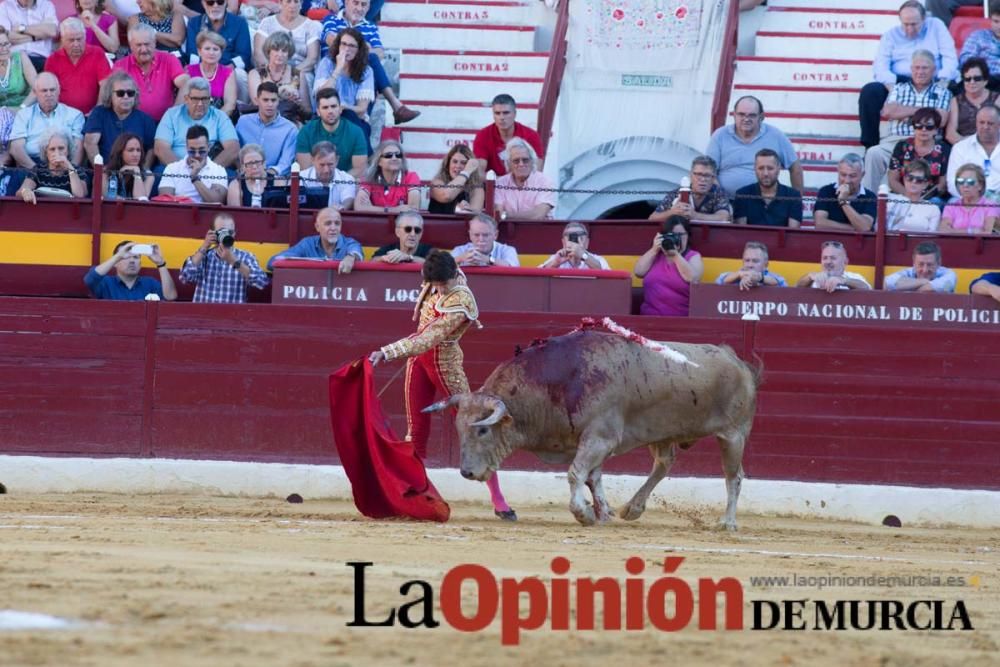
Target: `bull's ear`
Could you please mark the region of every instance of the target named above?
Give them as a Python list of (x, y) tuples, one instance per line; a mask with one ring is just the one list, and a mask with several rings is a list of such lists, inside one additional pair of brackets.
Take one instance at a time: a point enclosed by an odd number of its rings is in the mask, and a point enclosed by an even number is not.
[(444, 410), (460, 402), (462, 394), (455, 394), (446, 399), (437, 402), (422, 409), (421, 413), (431, 413)]

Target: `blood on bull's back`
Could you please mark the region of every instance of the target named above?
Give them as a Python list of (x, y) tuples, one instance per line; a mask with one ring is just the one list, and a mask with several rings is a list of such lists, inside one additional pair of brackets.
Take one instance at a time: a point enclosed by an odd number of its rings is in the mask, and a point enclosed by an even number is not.
[(626, 434), (621, 450), (670, 436), (680, 441), (715, 433), (729, 423), (751, 417), (755, 408), (756, 380), (753, 371), (728, 348), (718, 346), (631, 340), (618, 334), (585, 330), (543, 340), (497, 368), (486, 381), (482, 390), (502, 398), (519, 425), (550, 438), (579, 433), (596, 420), (623, 420)]

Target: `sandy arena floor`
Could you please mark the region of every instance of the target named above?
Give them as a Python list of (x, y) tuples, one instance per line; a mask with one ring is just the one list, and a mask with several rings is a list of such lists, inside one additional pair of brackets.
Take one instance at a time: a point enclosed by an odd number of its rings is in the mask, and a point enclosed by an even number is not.
[[(42, 613), (80, 622), (67, 630), (0, 630), (0, 663), (6, 667), (29, 665), (171, 666), (382, 665), (573, 665), (733, 664), (756, 665), (995, 665), (1000, 651), (1000, 534), (966, 529), (890, 528), (742, 515), (740, 532), (732, 536), (712, 529), (717, 516), (651, 507), (637, 523), (618, 522), (588, 530), (577, 525), (563, 507), (519, 507), (520, 523), (502, 524), (484, 506), (457, 505), (448, 525), (365, 520), (346, 502), (309, 500), (293, 505), (282, 500), (175, 496), (74, 495), (0, 496), (0, 609)], [(695, 621), (683, 632), (667, 634), (648, 626), (643, 631), (525, 631), (518, 647), (501, 647), (499, 621), (480, 633), (462, 633), (444, 624), (435, 629), (347, 628), (354, 610), (354, 579), (345, 561), (374, 561), (368, 575), (366, 607), (372, 621), (418, 595), (400, 596), (399, 587), (412, 578), (429, 581), (437, 594), (443, 573), (462, 562), (486, 565), (499, 577), (550, 576), (550, 559), (561, 554), (572, 561), (571, 577), (625, 577), (624, 559), (638, 555), (647, 562), (647, 585), (659, 575), (665, 554), (687, 558), (678, 573), (692, 585), (700, 577), (737, 577), (744, 585), (747, 626), (752, 599), (925, 599), (964, 600), (976, 630), (966, 632), (888, 631), (698, 631)], [(925, 575), (966, 577), (966, 587), (753, 587), (750, 576), (805, 576)]]

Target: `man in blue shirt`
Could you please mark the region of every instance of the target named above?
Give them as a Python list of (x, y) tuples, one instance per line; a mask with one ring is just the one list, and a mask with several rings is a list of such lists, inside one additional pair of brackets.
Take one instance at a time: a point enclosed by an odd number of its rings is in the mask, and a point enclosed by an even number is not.
[(293, 123), (278, 113), (279, 99), (279, 91), (277, 85), (269, 80), (259, 84), (257, 91), (258, 113), (254, 114), (242, 115), (237, 122), (236, 129), (241, 146), (256, 144), (264, 148), (266, 169), (274, 175), (287, 175), (294, 160), (298, 129)]
[(740, 291), (746, 291), (756, 287), (767, 286), (787, 287), (786, 280), (781, 276), (768, 271), (769, 253), (766, 245), (756, 241), (747, 241), (742, 257), (742, 266), (740, 270), (722, 273), (716, 280), (716, 284), (723, 285), (738, 284)]
[[(235, 167), (240, 146), (235, 128), (229, 118), (221, 111), (211, 105), (210, 83), (200, 76), (189, 80), (184, 103), (172, 107), (167, 110), (156, 129), (154, 148), (158, 160), (166, 166), (181, 159), (186, 153), (187, 130), (198, 124), (208, 131), (209, 155), (215, 163), (223, 167)], [(217, 153), (213, 150), (217, 144), (221, 145), (221, 152)]]
[(365, 260), (361, 244), (357, 240), (342, 235), (342, 217), (337, 209), (329, 207), (319, 210), (315, 224), (318, 235), (306, 237), (290, 248), (272, 257), (267, 264), (268, 270), (272, 270), (275, 260), (301, 258), (340, 261), (338, 273), (343, 274), (350, 273), (356, 260)]
[[(99, 265), (90, 269), (83, 280), (93, 295), (99, 299), (122, 300), (144, 300), (149, 294), (155, 294), (158, 298), (172, 301), (177, 298), (177, 290), (158, 245), (151, 245), (152, 252), (148, 255), (158, 270), (162, 283), (152, 278), (139, 275), (142, 255), (132, 251), (137, 244), (130, 241), (122, 241), (115, 248), (113, 256)], [(116, 275), (108, 275), (114, 267)]]
[(989, 272), (981, 276), (971, 283), (970, 288), (970, 293), (991, 297), (1000, 303), (1000, 272)]
[(916, 245), (912, 253), (913, 267), (900, 270), (886, 277), (884, 285), (885, 290), (893, 291), (953, 293), (955, 289), (957, 279), (954, 271), (941, 266), (941, 249), (935, 242), (925, 241)]
[(880, 140), (879, 131), (880, 113), (890, 91), (896, 83), (907, 82), (910, 78), (910, 65), (914, 51), (927, 50), (934, 56), (938, 79), (946, 84), (956, 78), (958, 71), (954, 40), (940, 19), (926, 16), (926, 10), (919, 0), (908, 0), (899, 7), (900, 25), (882, 35), (874, 64), (874, 81), (865, 85), (861, 91), (859, 99), (859, 113), (861, 128), (861, 142), (866, 148), (877, 145)]

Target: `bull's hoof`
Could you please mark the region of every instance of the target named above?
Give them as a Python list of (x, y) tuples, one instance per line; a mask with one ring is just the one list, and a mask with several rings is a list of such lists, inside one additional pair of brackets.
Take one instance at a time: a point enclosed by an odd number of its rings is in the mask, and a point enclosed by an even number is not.
[(506, 510), (494, 510), (495, 515), (499, 518), (504, 521), (516, 522), (518, 518), (514, 509), (513, 508)]
[(631, 503), (623, 508), (620, 512), (621, 518), (627, 521), (633, 521), (638, 519), (645, 512), (645, 505), (635, 505)]
[(725, 518), (721, 518), (719, 522), (718, 527), (720, 530), (724, 530), (728, 532), (737, 532), (738, 530), (737, 524), (735, 520), (730, 520)]
[(597, 520), (595, 513), (591, 507), (588, 505), (578, 509), (574, 508), (570, 508), (574, 516), (581, 525), (588, 526), (592, 526), (596, 524)]
[(616, 514), (613, 508), (609, 506), (605, 505), (600, 508), (600, 511), (596, 513), (596, 518), (599, 523), (606, 523), (610, 522), (615, 518)]

